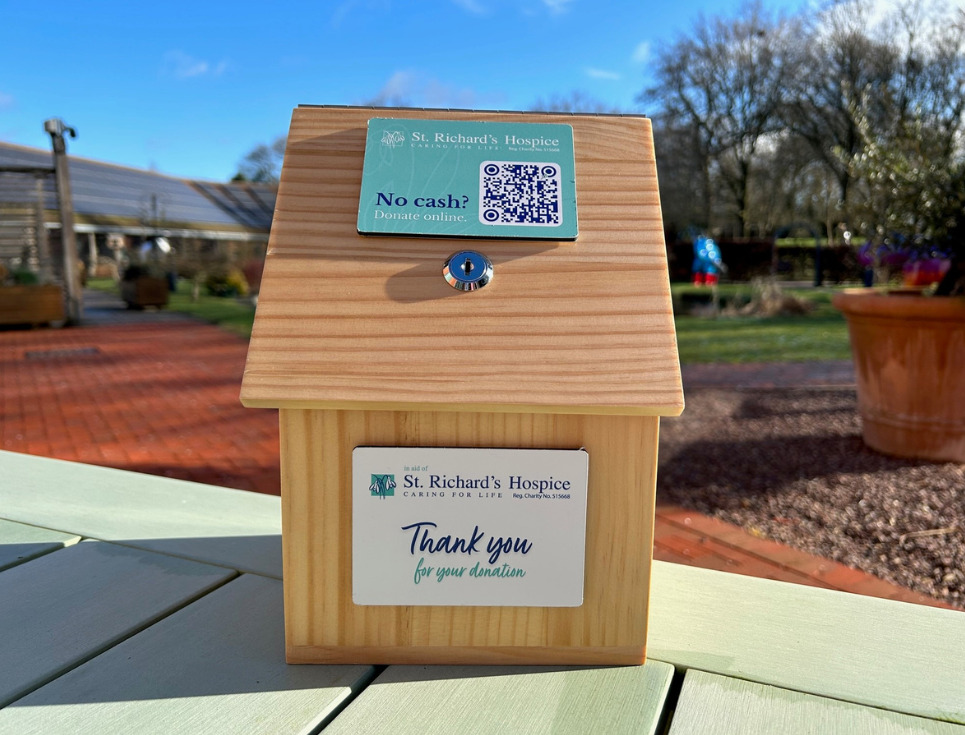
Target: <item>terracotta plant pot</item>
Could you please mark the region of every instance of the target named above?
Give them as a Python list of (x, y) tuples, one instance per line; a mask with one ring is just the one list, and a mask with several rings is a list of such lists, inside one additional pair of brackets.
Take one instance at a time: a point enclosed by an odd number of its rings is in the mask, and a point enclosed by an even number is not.
[(857, 289), (835, 294), (832, 303), (847, 319), (856, 372), (858, 399), (865, 443), (874, 449), (892, 455), (941, 461), (965, 462), (965, 299), (888, 293)]

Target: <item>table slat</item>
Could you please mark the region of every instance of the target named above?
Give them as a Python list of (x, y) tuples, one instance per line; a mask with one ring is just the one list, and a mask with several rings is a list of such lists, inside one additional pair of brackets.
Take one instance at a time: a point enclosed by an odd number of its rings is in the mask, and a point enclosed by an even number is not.
[(852, 735), (965, 735), (965, 727), (801, 693), (690, 669), (686, 676), (673, 718), (669, 735), (773, 735), (809, 735), (814, 733)]
[(0, 519), (0, 571), (80, 541), (80, 536), (22, 524)]
[(0, 451), (0, 517), (104, 540), (278, 578), (282, 578), (280, 502), (278, 497), (217, 487), (173, 479)]
[(1, 572), (0, 573), (0, 707), (163, 616), (230, 578), (234, 571), (96, 541), (86, 541)]
[(325, 730), (326, 735), (380, 733), (431, 735), (459, 733), (565, 733), (652, 734), (657, 732), (674, 668), (651, 661), (643, 667), (578, 668), (410, 666), (389, 667)]
[(687, 667), (923, 717), (965, 723), (965, 613), (659, 562), (653, 567), (648, 657)]
[(6, 708), (0, 711), (0, 732), (24, 734), (66, 732), (189, 734), (234, 733), (277, 735), (312, 732), (355, 691), (364, 686), (375, 675), (371, 666), (292, 666), (285, 664), (281, 582), (253, 575), (243, 575), (169, 617)]

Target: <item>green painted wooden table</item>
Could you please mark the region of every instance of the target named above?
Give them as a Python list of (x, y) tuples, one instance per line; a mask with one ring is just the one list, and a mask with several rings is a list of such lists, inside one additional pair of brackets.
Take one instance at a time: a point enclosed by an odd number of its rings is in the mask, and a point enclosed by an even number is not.
[(662, 563), (654, 564), (648, 664), (641, 667), (611, 667), (289, 666), (284, 663), (279, 498), (4, 452), (0, 452), (0, 733), (312, 733), (667, 733), (672, 735), (744, 733), (932, 733), (965, 734), (965, 614)]

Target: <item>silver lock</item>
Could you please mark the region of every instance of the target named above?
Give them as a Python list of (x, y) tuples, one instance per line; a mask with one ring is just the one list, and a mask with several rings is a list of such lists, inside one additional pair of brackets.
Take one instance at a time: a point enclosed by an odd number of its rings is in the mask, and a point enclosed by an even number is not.
[(491, 281), (493, 276), (493, 267), (491, 262), (486, 256), (476, 251), (464, 250), (452, 254), (447, 260), (443, 269), (443, 275), (446, 281), (454, 288), (461, 291), (472, 291), (483, 287)]

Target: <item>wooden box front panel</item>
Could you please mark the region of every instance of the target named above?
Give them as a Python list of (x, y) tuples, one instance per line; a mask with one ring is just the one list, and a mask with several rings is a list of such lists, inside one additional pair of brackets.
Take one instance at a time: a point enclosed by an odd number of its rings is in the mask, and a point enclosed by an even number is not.
[[(652, 547), (658, 428), (658, 417), (485, 413), (322, 410), (282, 409), (280, 413), (287, 660), (293, 663), (399, 663), (632, 664), (644, 661)], [(589, 464), (584, 605), (574, 608), (381, 606), (356, 606), (352, 601), (352, 450), (358, 446), (482, 447), (587, 449)]]

